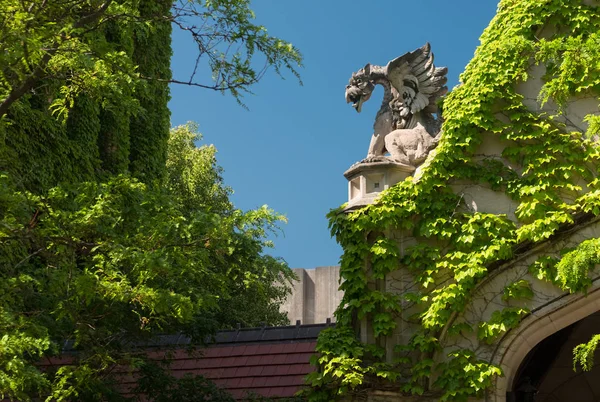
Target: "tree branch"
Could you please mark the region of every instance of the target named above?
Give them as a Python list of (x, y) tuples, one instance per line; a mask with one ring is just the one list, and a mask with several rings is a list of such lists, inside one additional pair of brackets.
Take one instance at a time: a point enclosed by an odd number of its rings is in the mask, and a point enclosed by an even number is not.
[(108, 0), (103, 4), (94, 12), (88, 15), (83, 17), (73, 25), (75, 29), (76, 28), (80, 28), (90, 23), (96, 22), (106, 11), (110, 5), (114, 0)]
[(43, 78), (44, 74), (44, 69), (56, 51), (57, 50), (46, 53), (40, 62), (40, 64), (28, 78), (17, 88), (13, 88), (9, 94), (0, 104), (0, 118), (6, 115), (13, 103), (19, 99), (34, 87), (39, 80)]
[(44, 250), (44, 248), (41, 248), (37, 250), (23, 259), (15, 265), (13, 269), (15, 269), (15, 270), (20, 266), (26, 262), (31, 258), (38, 254)]
[(218, 91), (224, 91), (234, 89), (238, 89), (251, 84), (250, 82), (241, 82), (234, 84), (230, 84), (223, 86), (217, 84), (213, 85), (207, 85), (194, 82), (190, 81), (184, 81), (173, 79), (163, 79), (154, 77), (140, 76), (140, 78), (150, 81), (155, 81), (193, 86)]
[[(4, 117), (13, 103), (19, 99), (34, 87), (44, 76), (45, 70), (53, 56), (56, 54), (61, 44), (68, 40), (67, 36), (62, 34), (59, 40), (54, 43), (44, 55), (38, 64), (38, 67), (17, 87), (12, 89), (7, 97), (0, 102), (0, 118)], [(83, 17), (78, 21), (73, 24), (73, 28), (80, 28), (96, 21), (102, 16), (113, 1), (114, 0), (108, 0), (95, 11)]]

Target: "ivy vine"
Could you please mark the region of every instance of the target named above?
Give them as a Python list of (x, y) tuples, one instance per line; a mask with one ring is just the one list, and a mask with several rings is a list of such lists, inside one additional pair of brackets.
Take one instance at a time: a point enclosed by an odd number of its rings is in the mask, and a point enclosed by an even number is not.
[[(481, 37), (481, 44), (461, 77), (461, 84), (443, 100), (443, 135), (433, 158), (423, 167), (419, 179), (409, 178), (382, 193), (377, 202), (347, 214), (338, 209), (329, 214), (331, 232), (342, 246), (341, 275), (344, 297), (336, 313), (337, 326), (322, 332), (317, 346), (319, 370), (308, 378), (315, 390), (310, 393), (311, 400), (333, 400), (337, 395), (364, 387), (391, 387), (409, 394), (432, 394), (444, 400), (461, 400), (484, 393), (502, 369), (477, 358), (473, 350), (461, 349), (448, 354), (443, 363), (434, 364), (433, 353), (441, 350), (439, 339), (443, 331), (475, 331), (480, 341), (490, 343), (519, 323), (529, 310), (511, 306), (494, 313), (489, 321), (472, 328), (464, 323), (453, 323), (453, 317), (465, 310), (476, 287), (494, 268), (513, 259), (521, 250), (552, 238), (567, 227), (590, 220), (600, 215), (600, 184), (596, 167), (600, 161), (597, 137), (600, 132), (600, 114), (586, 116), (587, 132), (571, 131), (560, 119), (569, 98), (600, 95), (600, 12), (597, 5), (589, 5), (577, 0), (502, 0), (496, 16)], [(590, 285), (589, 272), (599, 261), (600, 239), (590, 239), (573, 250), (565, 250), (561, 259), (543, 255), (530, 269), (531, 273), (570, 292), (583, 291)], [(506, 216), (468, 211), (460, 207), (462, 200), (448, 185), (459, 181), (474, 182), (506, 194), (518, 203), (514, 221)], [(536, 101), (541, 105), (552, 102), (558, 105), (556, 113), (543, 114), (532, 111), (516, 85), (528, 80), (531, 66), (545, 66), (544, 84)], [(407, 319), (420, 328), (406, 344), (396, 345), (394, 357), (385, 356), (384, 338), (392, 334), (407, 307), (418, 312)], [(380, 290), (376, 283), (399, 268), (411, 272), (419, 289), (399, 295)], [(501, 160), (474, 158), (484, 135), (494, 135), (506, 144)], [(504, 288), (504, 301), (531, 297), (533, 292), (528, 281), (520, 279)], [(401, 253), (390, 233), (397, 230), (412, 234), (419, 242)], [(374, 342), (360, 343), (356, 330), (366, 319)], [(582, 345), (579, 356), (590, 364)]]

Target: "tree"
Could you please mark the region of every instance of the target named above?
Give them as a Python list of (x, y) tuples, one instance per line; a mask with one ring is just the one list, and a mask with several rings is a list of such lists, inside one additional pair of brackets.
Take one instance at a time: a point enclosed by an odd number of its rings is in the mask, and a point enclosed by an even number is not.
[[(296, 49), (251, 23), (253, 15), (246, 0), (186, 1), (91, 0), (35, 1), (0, 0), (0, 215), (0, 396), (25, 400), (38, 396), (61, 400), (116, 398), (110, 379), (115, 365), (135, 367), (144, 357), (143, 342), (159, 333), (184, 332), (200, 343), (217, 328), (236, 324), (281, 323), (284, 319), (277, 306), (288, 291), (285, 284), (293, 276), (284, 261), (263, 254), (270, 245), (266, 235), (284, 218), (265, 207), (246, 212), (236, 209), (229, 200), (230, 190), (223, 185), (213, 148), (193, 146), (198, 137), (193, 126), (176, 128), (169, 136), (168, 83), (177, 82), (232, 93), (237, 99), (262, 77), (267, 67), (294, 69), (302, 60)], [(208, 61), (216, 81), (206, 84), (195, 80), (197, 70), (189, 80), (174, 80), (169, 73), (171, 25), (190, 31), (198, 45), (200, 59)], [(53, 372), (40, 372), (35, 362), (61, 353), (66, 349), (76, 352), (64, 366)], [(255, 53), (265, 56), (260, 68), (254, 68)], [(246, 309), (249, 299), (254, 309)]]
[[(258, 326), (265, 322), (271, 325), (283, 325), (289, 323), (287, 316), (279, 308), (291, 290), (285, 284), (291, 277), (283, 261), (264, 254), (256, 247), (271, 247), (270, 241), (263, 244), (251, 242), (237, 248), (235, 259), (227, 259), (221, 267), (223, 274), (234, 280), (228, 281), (227, 296), (219, 299), (219, 307), (210, 318), (220, 329), (235, 328), (238, 323), (247, 327)], [(166, 186), (178, 199), (184, 212), (191, 215), (200, 211), (234, 219), (237, 226), (243, 221), (238, 219), (242, 211), (236, 210), (228, 198), (232, 191), (229, 187), (224, 186), (221, 174), (222, 170), (216, 163), (216, 149), (213, 145), (197, 147), (193, 145), (201, 140), (194, 122), (171, 130), (167, 163)], [(257, 210), (246, 213), (260, 219), (265, 219), (264, 224), (251, 229), (258, 238), (265, 238), (268, 230), (277, 229), (274, 225), (277, 221), (285, 221), (283, 216), (273, 214), (264, 206)], [(236, 281), (232, 275), (236, 268), (244, 272), (243, 281)], [(258, 281), (252, 280), (252, 275), (262, 279)], [(208, 316), (204, 314), (205, 322)]]
[[(174, 4), (167, 0), (144, 1), (134, 0), (112, 1), (85, 0), (45, 1), (0, 0), (0, 137), (7, 148), (0, 147), (0, 171), (6, 171), (18, 178), (24, 188), (38, 192), (63, 182), (95, 180), (103, 175), (129, 172), (146, 182), (159, 178), (164, 171), (169, 124), (169, 112), (166, 105), (169, 98), (168, 83), (179, 83), (230, 93), (238, 99), (262, 78), (270, 66), (279, 74), (286, 69), (297, 75), (295, 67), (301, 65), (301, 55), (291, 44), (269, 35), (263, 27), (253, 24), (248, 0), (179, 1)], [(197, 43), (198, 55), (191, 78), (170, 77), (170, 37), (172, 25), (188, 32)], [(204, 82), (199, 70), (205, 62), (215, 81)]]
[[(84, 92), (98, 98), (121, 97), (129, 95), (132, 82), (143, 80), (173, 82), (221, 91), (229, 91), (238, 99), (252, 85), (260, 80), (270, 66), (279, 74), (283, 68), (298, 76), (295, 66), (301, 65), (301, 55), (291, 44), (269, 35), (265, 28), (252, 22), (254, 15), (247, 0), (176, 1), (172, 4), (166, 0), (149, 1), (125, 0), (121, 1), (71, 0), (57, 2), (41, 1), (1, 0), (0, 7), (3, 11), (0, 29), (0, 116), (5, 116), (13, 103), (29, 92), (39, 90), (42, 83), (49, 78), (60, 81), (58, 96), (51, 104), (56, 113), (67, 113), (78, 95)], [(147, 63), (139, 63), (140, 56), (150, 60), (158, 50), (168, 55), (170, 51), (167, 43), (161, 49), (145, 46), (143, 56), (138, 49), (136, 56), (132, 58), (131, 33), (135, 34), (134, 42), (157, 45), (136, 31), (169, 30), (170, 24), (190, 33), (199, 48), (194, 71), (189, 79), (171, 79), (169, 71), (144, 68)], [(197, 69), (205, 59), (213, 75), (213, 83), (200, 82)], [(257, 68), (253, 63), (253, 59), (257, 53), (265, 56)]]
[[(217, 328), (241, 322), (255, 326), (261, 321), (281, 323), (284, 318), (277, 307), (290, 290), (284, 285), (293, 275), (284, 261), (262, 254), (269, 243), (264, 237), (281, 218), (265, 207), (247, 212), (235, 209), (229, 201), (214, 160), (214, 148), (192, 148), (195, 135), (189, 126), (174, 129), (171, 144), (169, 171), (164, 186), (150, 186), (127, 176), (115, 176), (105, 182), (87, 182), (53, 188), (43, 197), (27, 192), (18, 192), (4, 174), (0, 191), (0, 263), (1, 267), (0, 316), (1, 347), (0, 360), (0, 394), (24, 400), (37, 393), (50, 395), (59, 400), (79, 397), (82, 392), (103, 393), (114, 364), (129, 365), (143, 357), (140, 342), (159, 333), (184, 331), (200, 343)], [(77, 352), (72, 362), (53, 373), (40, 373), (34, 364), (41, 357), (60, 353), (64, 345)], [(249, 303), (255, 307), (244, 311)]]

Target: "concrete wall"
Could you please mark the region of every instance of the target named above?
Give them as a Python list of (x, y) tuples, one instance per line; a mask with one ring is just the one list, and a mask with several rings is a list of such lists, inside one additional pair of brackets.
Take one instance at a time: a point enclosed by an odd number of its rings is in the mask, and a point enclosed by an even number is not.
[(294, 283), (292, 293), (287, 300), (282, 306), (281, 310), (287, 312), (289, 319), (292, 324), (299, 320), (304, 324), (308, 324), (325, 323), (328, 318), (335, 322), (333, 315), (344, 293), (339, 290), (339, 266), (326, 266), (313, 269), (296, 268), (292, 269), (298, 278)]

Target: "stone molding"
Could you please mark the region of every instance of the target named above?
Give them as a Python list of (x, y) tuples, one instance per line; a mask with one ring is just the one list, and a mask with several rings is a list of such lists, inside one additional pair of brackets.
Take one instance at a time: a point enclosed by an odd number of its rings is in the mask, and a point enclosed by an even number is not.
[(501, 367), (505, 375), (497, 378), (493, 393), (488, 394), (484, 401), (489, 402), (506, 402), (506, 393), (512, 389), (514, 379), (523, 360), (527, 355), (537, 344), (558, 331), (600, 310), (600, 277), (596, 277), (587, 294), (564, 294), (533, 311), (530, 315), (523, 320), (519, 326), (506, 334), (498, 343), (491, 362)]

